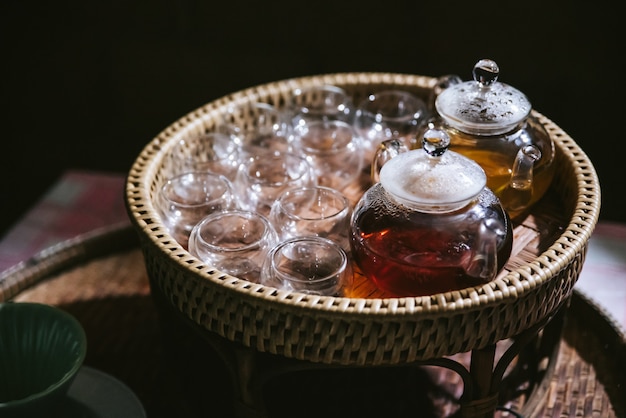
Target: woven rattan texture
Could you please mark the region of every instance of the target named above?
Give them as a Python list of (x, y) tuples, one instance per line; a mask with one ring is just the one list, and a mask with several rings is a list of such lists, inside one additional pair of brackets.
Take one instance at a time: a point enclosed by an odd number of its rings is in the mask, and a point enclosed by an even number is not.
[[(89, 345), (86, 364), (110, 374), (126, 383), (137, 395), (151, 418), (178, 416), (193, 417), (208, 416), (232, 417), (232, 408), (227, 374), (210, 348), (189, 333), (185, 337), (172, 340), (161, 332), (160, 318), (150, 297), (149, 281), (141, 250), (137, 246), (136, 231), (126, 229), (97, 232), (60, 244), (40, 254), (36, 261), (18, 266), (0, 282), (0, 300), (40, 302), (59, 306), (77, 317), (86, 330)], [(352, 369), (340, 373), (329, 370), (286, 376), (271, 383), (271, 393), (282, 395), (273, 401), (268, 399), (272, 417), (292, 416), (296, 407), (304, 416), (335, 416), (342, 410), (344, 416), (387, 416), (406, 402), (407, 394), (411, 393), (409, 406), (421, 416), (444, 416), (457, 405), (460, 378), (448, 369), (434, 367), (425, 369), (428, 374), (418, 372), (406, 374), (399, 369), (367, 370)], [(525, 417), (623, 417), (626, 413), (622, 387), (626, 379), (626, 340), (598, 308), (575, 291), (569, 309), (569, 319), (564, 329), (555, 370), (545, 381), (547, 392)], [(298, 408), (298, 402), (315, 394), (326, 399), (337, 399), (338, 403), (323, 403), (314, 408)], [(509, 402), (513, 410), (520, 411), (528, 406), (523, 396)], [(181, 356), (173, 356), (165, 346), (166, 342), (180, 349)], [(8, 287), (21, 289), (8, 298)], [(411, 392), (421, 381), (426, 383), (417, 387), (424, 392)], [(426, 399), (420, 393), (432, 393), (434, 398)], [(311, 384), (306, 391), (300, 390), (307, 381)]]
[(348, 73), (307, 77), (266, 84), (231, 94), (195, 110), (169, 126), (143, 149), (129, 172), (126, 191), (126, 203), (129, 215), (139, 236), (153, 292), (160, 292), (183, 314), (207, 330), (261, 351), (322, 363), (367, 365), (396, 364), (439, 357), (486, 346), (517, 334), (552, 314), (571, 293), (583, 264), (588, 240), (598, 219), (600, 204), (600, 187), (594, 167), (576, 142), (545, 116), (535, 111), (533, 115), (545, 126), (555, 143), (557, 174), (549, 194), (515, 230), (514, 255), (497, 279), (483, 286), (429, 297), (395, 298), (369, 294), (341, 298), (308, 296), (303, 294), (283, 292), (226, 275), (202, 263), (187, 252), (169, 235), (156, 212), (152, 200), (157, 189), (170, 174), (166, 154), (181, 139), (212, 130), (230, 103), (261, 101), (283, 106), (295, 87), (317, 84), (332, 84), (345, 88), (357, 102), (371, 92), (393, 88), (405, 89), (427, 99), (436, 80), (428, 77), (400, 74)]

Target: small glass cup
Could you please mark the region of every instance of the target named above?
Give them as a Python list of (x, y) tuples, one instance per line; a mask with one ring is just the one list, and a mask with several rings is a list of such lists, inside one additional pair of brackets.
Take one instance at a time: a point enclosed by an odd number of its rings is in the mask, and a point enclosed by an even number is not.
[(305, 156), (314, 168), (318, 184), (341, 191), (355, 181), (360, 176), (364, 164), (362, 144), (361, 138), (352, 126), (346, 122), (338, 120), (330, 120), (326, 121), (316, 120), (300, 125), (295, 129), (293, 143), (293, 152)]
[(232, 140), (230, 136), (223, 133), (215, 132), (206, 132), (206, 133), (182, 139), (173, 147), (169, 154), (174, 173), (198, 172), (207, 171), (223, 175), (231, 181), (234, 181), (240, 161), (239, 150), (238, 144)]
[(258, 212), (264, 216), (268, 216), (272, 205), (277, 198), (284, 190), (294, 187), (312, 186), (316, 184), (315, 172), (307, 160), (302, 156), (284, 152), (263, 152), (248, 158), (241, 164), (235, 184), (241, 207), (246, 210)]
[(269, 219), (277, 233), (280, 240), (284, 241), (295, 237), (312, 236), (320, 236), (331, 240), (339, 244), (344, 250), (349, 251), (349, 238), (351, 207), (348, 198), (337, 190), (321, 186), (291, 188), (282, 193), (274, 203), (270, 212)]
[(287, 107), (291, 120), (291, 125), (295, 127), (316, 120), (340, 120), (351, 123), (354, 115), (354, 106), (351, 98), (344, 89), (333, 85), (318, 85), (306, 87), (297, 88), (293, 91)]
[(168, 231), (177, 242), (186, 249), (188, 248), (188, 239), (192, 229), (201, 219), (209, 214), (220, 211), (232, 209), (236, 207), (235, 195), (231, 183), (225, 176), (208, 172), (190, 172), (178, 175), (166, 181), (157, 193), (156, 206)]
[(421, 99), (410, 92), (399, 90), (385, 90), (370, 95), (359, 104), (355, 113), (354, 126), (363, 139), (364, 157), (367, 161), (371, 161), (376, 150), (383, 141), (391, 139), (398, 139), (404, 142), (411, 149), (415, 147), (419, 131), (426, 122), (429, 116), (427, 104)]
[(347, 254), (337, 243), (321, 237), (312, 236), (291, 239), (280, 243), (269, 252), (263, 265), (261, 280), (262, 284), (280, 289), (325, 296), (345, 296), (352, 283), (352, 268)]
[(285, 114), (273, 105), (261, 102), (248, 102), (241, 104), (231, 105), (223, 117), (223, 121), (217, 130), (231, 137), (233, 142), (237, 144), (243, 157), (251, 156), (263, 151), (276, 151), (285, 152), (289, 150), (292, 130)]
[(189, 252), (196, 257), (206, 263), (227, 274), (255, 283), (259, 283), (262, 266), (268, 252), (276, 245), (278, 241), (275, 231), (267, 219), (258, 213), (239, 210), (234, 210), (211, 214), (201, 220), (192, 230), (189, 240)]

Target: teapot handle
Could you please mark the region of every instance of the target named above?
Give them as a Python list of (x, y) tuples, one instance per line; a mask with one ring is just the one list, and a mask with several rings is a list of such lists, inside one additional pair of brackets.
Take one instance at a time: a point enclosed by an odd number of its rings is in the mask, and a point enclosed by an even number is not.
[(463, 81), (461, 77), (455, 74), (447, 74), (449, 75), (444, 75), (437, 78), (433, 87), (430, 92), (428, 103), (429, 109), (432, 113), (437, 113), (436, 109), (435, 104), (437, 98), (442, 91), (454, 85), (462, 83)]
[[(380, 179), (380, 172), (384, 164), (401, 153), (407, 152), (411, 149), (405, 142), (397, 138), (392, 138), (382, 142), (377, 149), (372, 162), (370, 176), (373, 183), (378, 183)], [(430, 122), (427, 129), (422, 136), (422, 148), (431, 158), (439, 159), (446, 151), (450, 144), (450, 138), (444, 130), (436, 127), (434, 123)]]
[(478, 228), (477, 239), (472, 251), (472, 256), (467, 267), (466, 272), (469, 276), (479, 278), (486, 282), (492, 280), (498, 272), (498, 250), (497, 246), (499, 238), (503, 237), (506, 233), (505, 227), (500, 220), (489, 217), (482, 220)]
[(537, 146), (530, 144), (519, 149), (512, 167), (511, 179), (505, 190), (503, 191), (501, 199), (511, 211), (520, 210), (526, 207), (532, 195), (533, 180), (534, 172), (533, 174), (534, 165), (541, 157), (541, 151)]
[(391, 159), (402, 153), (409, 151), (409, 147), (401, 139), (393, 138), (381, 142), (375, 153), (371, 166), (371, 171), (370, 176), (373, 183), (378, 183), (380, 171), (383, 165)]

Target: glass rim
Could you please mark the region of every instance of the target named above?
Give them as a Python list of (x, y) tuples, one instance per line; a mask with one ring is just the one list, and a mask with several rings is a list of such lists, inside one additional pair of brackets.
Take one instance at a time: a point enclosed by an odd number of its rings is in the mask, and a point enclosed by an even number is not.
[[(272, 248), (268, 255), (270, 264), (270, 269), (280, 280), (288, 282), (293, 282), (301, 284), (316, 284), (327, 281), (347, 271), (349, 264), (348, 256), (345, 250), (337, 243), (329, 239), (317, 236), (304, 236), (289, 239), (281, 242)], [(284, 249), (289, 246), (305, 243), (315, 243), (319, 247), (324, 247), (328, 249), (333, 250), (339, 255), (340, 263), (332, 269), (332, 272), (314, 279), (301, 280), (293, 276), (288, 275), (277, 268), (277, 258)]]
[[(197, 247), (196, 241), (200, 241), (204, 247), (215, 253), (233, 253), (261, 247), (264, 240), (273, 233), (273, 227), (267, 218), (261, 214), (253, 211), (242, 210), (236, 209), (217, 212), (208, 215), (201, 219), (193, 228), (190, 234), (190, 242), (194, 239), (194, 246)], [(227, 216), (234, 217), (244, 218), (250, 221), (258, 221), (264, 226), (263, 231), (253, 242), (237, 247), (225, 247), (208, 241), (203, 238), (201, 231), (207, 223), (219, 220)]]
[[(299, 155), (295, 153), (282, 151), (274, 151), (255, 155), (250, 158), (245, 160), (241, 165), (243, 173), (248, 180), (249, 183), (253, 185), (266, 185), (272, 187), (281, 187), (310, 176), (314, 180), (314, 175), (313, 168), (305, 156)], [(276, 181), (268, 182), (264, 181), (258, 177), (250, 174), (251, 169), (253, 166), (252, 164), (259, 161), (263, 162), (266, 158), (275, 159), (279, 159), (283, 156), (287, 156), (288, 158), (298, 162), (297, 167), (300, 168), (296, 171), (292, 170), (285, 170), (284, 176), (282, 177), (282, 181)], [(297, 176), (290, 175), (293, 171)]]
[[(212, 204), (223, 198), (225, 194), (229, 193), (229, 201), (234, 197), (234, 190), (228, 178), (222, 174), (209, 171), (191, 171), (176, 175), (165, 182), (159, 190), (159, 197), (171, 205), (173, 205), (179, 208), (196, 208)], [(175, 185), (173, 182), (189, 176), (200, 176), (206, 179), (208, 178), (212, 179), (211, 186), (215, 185), (220, 187), (223, 189), (222, 193), (217, 196), (211, 196), (212, 198), (208, 200), (206, 199), (192, 203), (183, 202), (172, 198), (172, 193), (169, 193)]]
[(338, 190), (330, 187), (319, 185), (315, 185), (311, 186), (306, 186), (290, 188), (280, 195), (274, 203), (281, 208), (286, 208), (290, 198), (307, 193), (311, 191), (315, 191), (317, 196), (321, 193), (327, 196), (331, 196), (334, 201), (341, 202), (341, 207), (337, 205), (324, 206), (329, 207), (336, 208), (336, 210), (326, 216), (318, 217), (309, 217), (300, 215), (291, 210), (284, 210), (280, 211), (291, 219), (306, 221), (316, 221), (327, 220), (339, 217), (343, 214), (347, 214), (350, 209), (350, 203), (347, 197)]

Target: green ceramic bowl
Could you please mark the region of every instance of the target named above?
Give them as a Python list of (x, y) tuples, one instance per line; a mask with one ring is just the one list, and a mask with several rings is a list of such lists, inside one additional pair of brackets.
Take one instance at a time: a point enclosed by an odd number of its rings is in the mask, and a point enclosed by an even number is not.
[(0, 304), (0, 416), (22, 417), (31, 416), (41, 416), (42, 411), (50, 411), (64, 398), (71, 384), (82, 365), (86, 354), (87, 342), (84, 330), (76, 318), (61, 309), (49, 305), (36, 303), (8, 302)]

